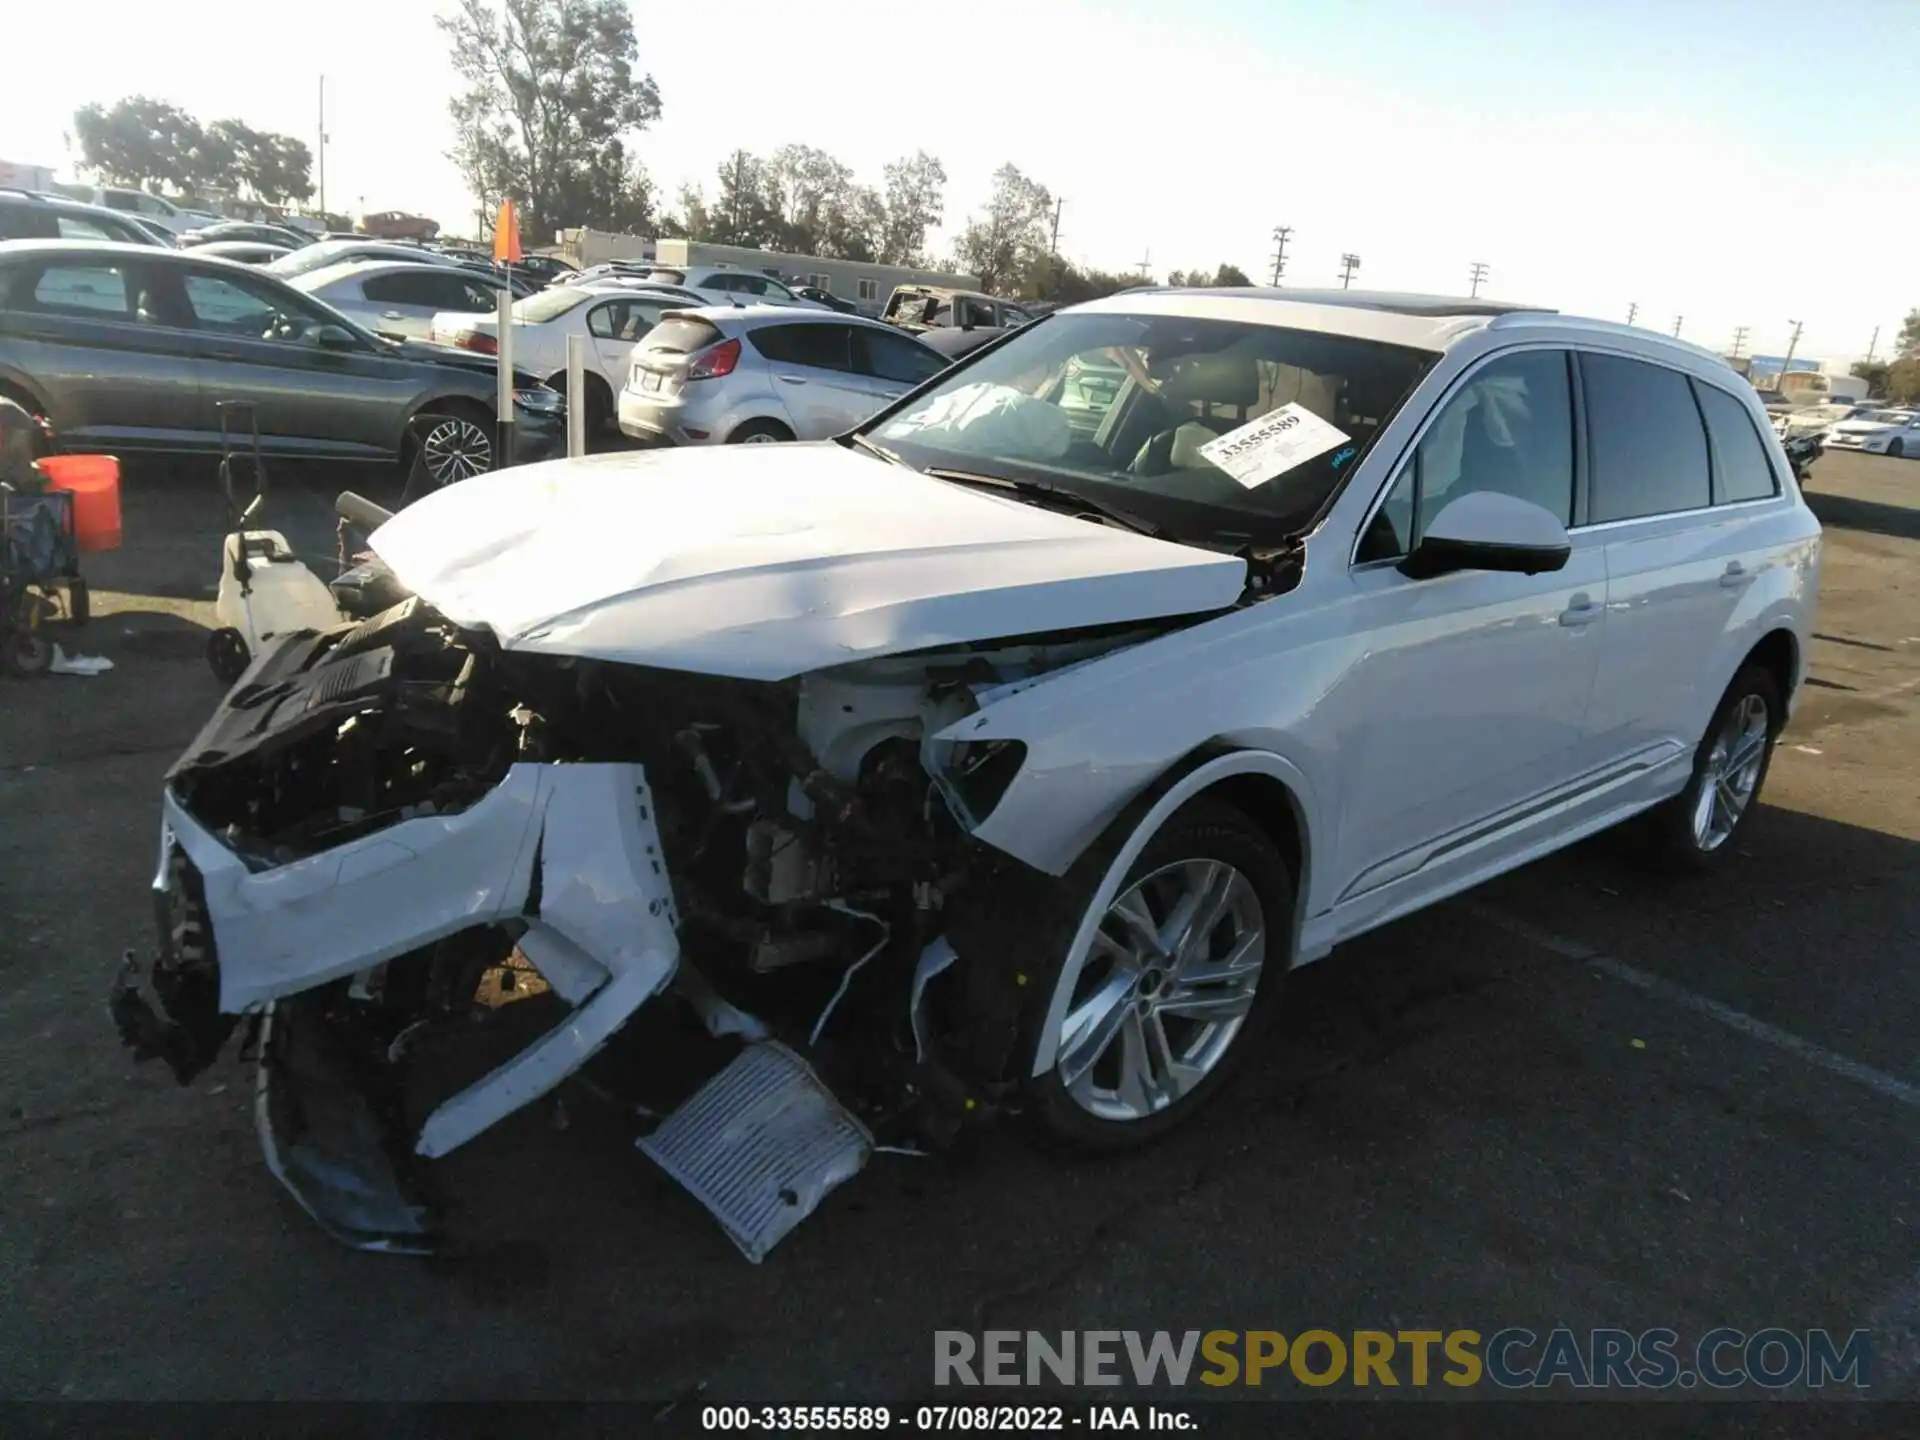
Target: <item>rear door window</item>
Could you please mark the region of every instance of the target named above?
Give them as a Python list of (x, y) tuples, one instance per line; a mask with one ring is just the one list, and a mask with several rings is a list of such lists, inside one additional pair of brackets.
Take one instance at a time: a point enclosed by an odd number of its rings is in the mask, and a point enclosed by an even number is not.
[(362, 292), (367, 301), (427, 309), (451, 309), (464, 307), (441, 303), (449, 297), (447, 287), (442, 284), (442, 277), (419, 273), (395, 272), (365, 277), (362, 283)]
[(825, 324), (765, 325), (750, 332), (749, 341), (759, 353), (771, 361), (833, 371), (849, 372), (854, 369), (850, 326)]
[(889, 382), (916, 385), (945, 369), (947, 360), (905, 336), (863, 327), (853, 328), (859, 347), (857, 354), (862, 372)]
[(1636, 360), (1583, 352), (1580, 357), (1591, 462), (1590, 522), (1597, 524), (1706, 508), (1711, 502), (1709, 454), (1705, 429), (1687, 377), (1678, 371)]
[(133, 286), (124, 267), (100, 262), (73, 262), (17, 271), (7, 297), (8, 307), (46, 314), (66, 315), (76, 319), (133, 320), (131, 297)]
[(1727, 504), (1773, 497), (1778, 493), (1778, 482), (1765, 447), (1745, 407), (1733, 397), (1712, 385), (1694, 382), (1711, 441), (1713, 451), (1715, 504)]

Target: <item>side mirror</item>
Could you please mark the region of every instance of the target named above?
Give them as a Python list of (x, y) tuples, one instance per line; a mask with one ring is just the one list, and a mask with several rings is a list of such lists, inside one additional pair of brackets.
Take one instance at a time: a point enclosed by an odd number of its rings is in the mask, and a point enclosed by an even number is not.
[(359, 348), (359, 342), (351, 332), (340, 326), (328, 324), (320, 326), (315, 333), (315, 340), (320, 348), (331, 350), (353, 350)]
[(1513, 496), (1491, 492), (1477, 492), (1464, 495), (1443, 506), (1411, 553), (1400, 563), (1399, 570), (1411, 579), (1424, 579), (1459, 570), (1478, 570), (1533, 574), (1557, 571), (1566, 565), (1572, 548), (1565, 526), (1545, 508)]

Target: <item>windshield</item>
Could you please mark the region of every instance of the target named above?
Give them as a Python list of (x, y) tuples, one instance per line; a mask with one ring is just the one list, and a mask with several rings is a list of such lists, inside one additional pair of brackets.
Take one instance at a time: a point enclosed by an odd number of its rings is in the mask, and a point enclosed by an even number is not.
[(589, 298), (588, 292), (580, 289), (562, 287), (541, 291), (514, 303), (512, 313), (516, 320), (536, 324), (550, 321), (576, 308)]
[(937, 383), (869, 434), (910, 465), (1054, 485), (1147, 517), (1175, 538), (1222, 543), (1299, 533), (1308, 527), (1436, 357), (1431, 354), (1352, 337), (1184, 315), (1061, 314), (1030, 325), (944, 383)]

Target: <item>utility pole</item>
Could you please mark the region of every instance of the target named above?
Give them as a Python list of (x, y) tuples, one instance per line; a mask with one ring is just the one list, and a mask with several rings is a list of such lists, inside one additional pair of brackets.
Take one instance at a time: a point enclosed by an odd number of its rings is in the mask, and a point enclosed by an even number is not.
[(1470, 269), (1471, 285), (1470, 295), (1476, 298), (1479, 290), (1487, 275), (1489, 267), (1485, 262), (1473, 262)]
[(1276, 246), (1273, 262), (1271, 285), (1279, 287), (1284, 271), (1287, 240), (1293, 231), (1291, 226), (1279, 226), (1274, 229), (1272, 236)]
[(1342, 255), (1342, 289), (1350, 288), (1350, 280), (1353, 272), (1359, 267), (1361, 260), (1356, 254), (1346, 253)]
[(1680, 336), (1684, 315), (1676, 315), (1672, 334), (1676, 339)]
[(1139, 264), (1140, 275), (1143, 282), (1150, 280), (1150, 247)]
[(1629, 308), (1625, 323), (1630, 326), (1634, 324), (1637, 316), (1638, 308), (1637, 302), (1631, 302)]
[(1790, 368), (1792, 359), (1803, 329), (1802, 322), (1797, 320), (1788, 321), (1793, 327), (1786, 355), (1781, 366), (1781, 376), (1784, 377)]
[(1061, 214), (1064, 203), (1064, 198), (1056, 199), (1053, 219), (1050, 246), (1050, 254), (1057, 256), (1058, 252), (1058, 237)]
[(1743, 326), (1736, 328), (1732, 346), (1732, 358), (1740, 358), (1743, 350), (1746, 338), (1749, 333), (1749, 327)]
[(318, 145), (316, 153), (319, 208), (323, 221), (326, 214), (325, 150), (328, 138), (325, 127), (325, 78), (322, 74), (319, 78), (318, 111)]
[(1866, 363), (1871, 364), (1874, 359), (1874, 353), (1877, 346), (1877, 340), (1880, 327), (1876, 325), (1871, 338), (1865, 359)]

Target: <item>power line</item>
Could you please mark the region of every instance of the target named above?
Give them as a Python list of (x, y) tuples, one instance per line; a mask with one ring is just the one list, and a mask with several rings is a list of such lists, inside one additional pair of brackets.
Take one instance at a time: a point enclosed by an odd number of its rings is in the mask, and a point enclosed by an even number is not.
[(1284, 270), (1288, 238), (1293, 232), (1293, 226), (1277, 226), (1271, 234), (1275, 244), (1275, 251), (1272, 267), (1272, 286), (1279, 286)]
[(1470, 271), (1471, 283), (1470, 295), (1477, 298), (1478, 290), (1486, 278), (1489, 268), (1485, 262), (1472, 262)]
[(1349, 288), (1353, 272), (1358, 269), (1361, 263), (1360, 257), (1351, 253), (1343, 253), (1342, 258), (1342, 270), (1341, 277), (1343, 289)]

